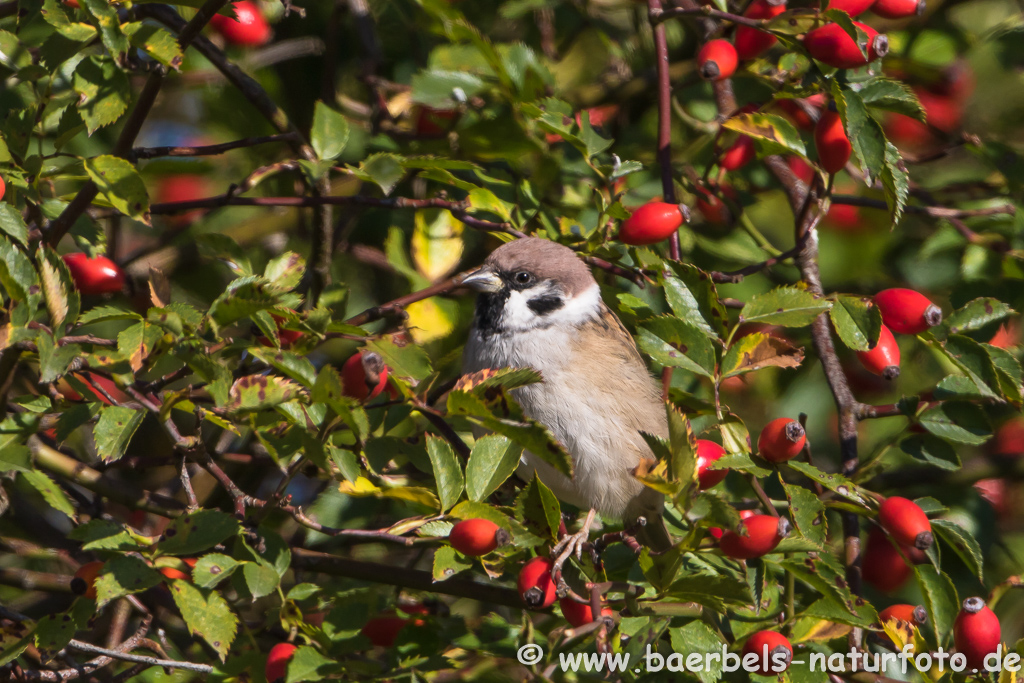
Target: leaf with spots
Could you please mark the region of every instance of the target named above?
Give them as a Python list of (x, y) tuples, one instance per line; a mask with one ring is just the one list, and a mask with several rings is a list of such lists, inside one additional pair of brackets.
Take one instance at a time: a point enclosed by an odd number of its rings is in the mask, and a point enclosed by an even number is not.
[(281, 297), (265, 278), (258, 276), (243, 276), (232, 281), (224, 292), (212, 304), (208, 314), (215, 330), (249, 317), (260, 311), (268, 310), (279, 305)]
[(786, 495), (790, 503), (790, 510), (791, 516), (799, 532), (807, 539), (823, 547), (826, 541), (827, 531), (827, 524), (824, 505), (814, 492), (804, 487), (783, 482)]
[(669, 264), (673, 274), (664, 277), (665, 297), (675, 316), (697, 327), (714, 339), (724, 336), (728, 314), (719, 299), (716, 287), (708, 274), (689, 264), (674, 262)]
[(214, 546), (236, 535), (240, 528), (238, 521), (229, 514), (216, 510), (200, 510), (176, 518), (164, 532), (157, 547), (162, 554), (185, 556), (198, 553)]
[(861, 490), (858, 486), (842, 475), (837, 473), (826, 473), (807, 463), (796, 461), (788, 461), (785, 466), (800, 473), (845, 498), (865, 508), (870, 508), (873, 498)]
[(839, 294), (830, 310), (830, 316), (834, 327), (839, 337), (846, 346), (856, 351), (867, 351), (877, 343), (882, 325), (881, 313), (871, 300), (860, 297)]
[(144, 182), (136, 169), (127, 161), (114, 156), (104, 155), (88, 159), (84, 163), (85, 169), (90, 178), (96, 185), (102, 198), (118, 211), (149, 226), (149, 198)]
[(241, 564), (226, 554), (212, 553), (199, 558), (192, 572), (193, 583), (202, 588), (212, 588), (231, 575)]
[(230, 413), (241, 414), (258, 412), (278, 406), (283, 403), (303, 397), (305, 393), (299, 385), (292, 381), (281, 377), (269, 375), (249, 375), (240, 378), (233, 383), (229, 393), (229, 400), (224, 408)]
[(290, 291), (298, 285), (305, 270), (306, 264), (304, 259), (295, 252), (287, 251), (268, 262), (264, 272), (264, 277), (271, 283), (273, 287), (281, 291)]
[(102, 571), (95, 581), (97, 607), (100, 608), (114, 600), (125, 595), (137, 593), (157, 585), (162, 581), (162, 575), (139, 557), (131, 555), (118, 555), (105, 562)]
[(75, 106), (90, 135), (98, 130), (115, 122), (126, 112), (131, 98), (131, 85), (126, 73), (109, 57), (101, 56), (89, 56), (78, 64), (72, 76), (73, 88), (79, 96)]
[(711, 377), (714, 371), (715, 361), (715, 349), (709, 337), (698, 328), (678, 318), (670, 316), (659, 316), (643, 323), (638, 331), (638, 347), (653, 358), (655, 362), (664, 367), (678, 367), (706, 377)]
[(224, 599), (219, 593), (209, 589), (201, 589), (186, 581), (174, 580), (170, 587), (172, 596), (191, 634), (201, 637), (219, 654), (222, 661), (224, 661), (237, 632), (238, 620)]
[(140, 322), (121, 331), (117, 336), (118, 350), (128, 362), (132, 369), (137, 372), (142, 369), (147, 359), (152, 352), (155, 345), (163, 336), (162, 329), (147, 322)]
[(561, 517), (560, 505), (556, 495), (537, 477), (533, 477), (517, 498), (515, 503), (516, 517), (530, 532), (542, 538), (557, 540)]
[(804, 359), (804, 352), (802, 348), (794, 347), (784, 340), (764, 332), (758, 332), (743, 336), (731, 346), (722, 361), (720, 370), (722, 379), (741, 375), (768, 367), (795, 368), (800, 366)]
[(465, 570), (472, 568), (472, 562), (459, 554), (450, 546), (441, 546), (435, 552), (433, 563), (432, 572), (433, 580), (437, 582), (446, 580)]
[(832, 303), (826, 299), (818, 297), (806, 289), (790, 286), (783, 286), (752, 297), (741, 311), (739, 319), (741, 323), (756, 323), (789, 327), (800, 327), (808, 325), (821, 313), (829, 309)]
[(80, 310), (80, 295), (75, 287), (69, 270), (66, 264), (53, 249), (41, 246), (37, 252), (37, 257), (44, 298), (50, 317), (55, 339), (62, 337), (65, 326), (76, 321)]
[(722, 124), (723, 128), (729, 129), (748, 136), (753, 139), (760, 156), (776, 154), (793, 154), (806, 157), (807, 153), (799, 132), (790, 121), (778, 115), (758, 113), (747, 113), (729, 118)]
[(992, 323), (1006, 318), (1014, 314), (1014, 310), (1008, 305), (997, 299), (989, 297), (980, 297), (969, 302), (946, 317), (941, 323), (929, 330), (936, 338), (943, 339), (949, 336), (975, 330), (980, 329)]
[(961, 526), (950, 520), (936, 519), (931, 521), (932, 530), (936, 533), (937, 537), (952, 548), (970, 570), (984, 584), (983, 568), (984, 564), (984, 556), (976, 539)]
[(46, 615), (37, 622), (33, 635), (36, 646), (39, 651), (40, 659), (44, 662), (48, 662), (59, 652), (64, 649), (73, 638), (77, 630), (87, 628), (89, 619), (94, 614), (94, 606), (90, 600), (78, 600), (67, 612)]
[(140, 542), (124, 525), (110, 520), (100, 519), (94, 519), (71, 530), (68, 534), (69, 539), (83, 542), (82, 550), (108, 550), (131, 551), (139, 550)]
[(105, 462), (111, 462), (121, 459), (132, 437), (144, 418), (142, 411), (120, 406), (109, 406), (102, 409), (98, 420), (93, 431), (98, 453)]

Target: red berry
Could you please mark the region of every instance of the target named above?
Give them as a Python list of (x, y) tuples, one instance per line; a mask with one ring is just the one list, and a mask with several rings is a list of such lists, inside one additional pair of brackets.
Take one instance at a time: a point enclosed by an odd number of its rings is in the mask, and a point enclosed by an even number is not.
[(859, 207), (851, 205), (839, 204), (832, 203), (824, 220), (826, 224), (836, 230), (843, 232), (855, 232), (860, 230), (863, 226), (862, 220)]
[(671, 236), (689, 218), (686, 206), (656, 201), (647, 203), (636, 210), (630, 217), (621, 224), (618, 234), (619, 241), (633, 246), (653, 244), (664, 240)]
[(852, 153), (852, 146), (846, 134), (840, 115), (834, 111), (824, 111), (816, 124), (814, 136), (819, 163), (830, 174), (835, 174), (844, 168)]
[(924, 0), (876, 0), (871, 7), (872, 12), (879, 16), (890, 19), (898, 19), (922, 14), (925, 8), (925, 4)]
[(719, 162), (719, 166), (727, 171), (731, 171), (736, 170), (744, 166), (756, 157), (756, 152), (754, 140), (746, 135), (740, 135), (738, 139), (728, 148), (722, 153)]
[(879, 308), (884, 323), (893, 332), (905, 334), (916, 334), (924, 331), (931, 327), (940, 323), (942, 319), (942, 310), (923, 295), (913, 290), (901, 288), (893, 288), (882, 291), (875, 295), (874, 302)]
[(5, 193), (6, 187), (5, 181), (1, 176), (0, 179), (0, 199), (1, 201)]
[(552, 605), (557, 597), (556, 586), (550, 575), (554, 564), (548, 557), (535, 557), (523, 565), (518, 577), (518, 591), (527, 607), (534, 609), (543, 609)]
[(726, 556), (736, 559), (753, 559), (769, 553), (789, 534), (791, 527), (789, 520), (784, 517), (777, 517), (762, 514), (753, 516), (741, 521), (740, 527), (746, 530), (746, 535), (741, 535), (736, 531), (725, 531), (720, 541), (720, 548)]
[(915, 547), (921, 550), (925, 550), (931, 546), (934, 541), (929, 520), (923, 510), (915, 503), (908, 499), (900, 497), (889, 497), (880, 506), (878, 519), (879, 523), (896, 541), (902, 545)]
[(897, 342), (889, 329), (883, 324), (881, 328), (879, 339), (875, 346), (868, 351), (858, 351), (857, 355), (863, 365), (867, 370), (888, 380), (893, 380), (899, 376), (900, 352)]
[(732, 76), (736, 69), (738, 61), (736, 49), (731, 43), (723, 39), (716, 39), (705, 43), (698, 53), (697, 58), (698, 71), (704, 79), (718, 81), (726, 79)]
[(1018, 457), (1024, 454), (1024, 419), (1013, 419), (1004, 423), (997, 429), (989, 447), (994, 455), (1006, 457)]
[(214, 15), (210, 21), (210, 25), (230, 43), (242, 46), (260, 46), (268, 42), (271, 37), (271, 29), (257, 5), (249, 0), (238, 0), (232, 4), (237, 18), (232, 18), (219, 14)]
[(165, 567), (159, 567), (158, 570), (163, 576), (169, 580), (179, 580), (190, 581), (191, 577), (187, 574), (175, 568), (163, 566)]
[(1002, 324), (993, 336), (988, 343), (999, 348), (1006, 349), (1017, 346), (1021, 343), (1021, 336), (1019, 326), (1015, 320), (1007, 323)]
[(366, 351), (359, 351), (346, 361), (342, 369), (343, 391), (345, 395), (361, 401), (371, 400), (380, 394), (387, 385), (388, 369), (378, 353)]
[[(560, 599), (559, 603), (563, 616), (570, 625), (574, 627), (581, 627), (594, 621), (589, 603), (579, 603), (569, 597)], [(603, 606), (601, 610), (601, 616), (613, 617), (613, 612), (610, 607)]]
[[(720, 540), (724, 534), (724, 530), (718, 527), (709, 527), (708, 531), (711, 536), (717, 540)], [(741, 520), (745, 520), (757, 515), (758, 513), (753, 510), (739, 510), (739, 516)]]
[(459, 114), (459, 110), (443, 110), (430, 108), (425, 106), (420, 108), (417, 116), (416, 129), (417, 134), (425, 136), (438, 136), (446, 134)]
[(90, 258), (85, 253), (71, 253), (63, 256), (76, 287), (81, 293), (86, 295), (109, 294), (121, 292), (125, 282), (125, 274), (119, 266), (105, 256)]
[(73, 9), (79, 9), (80, 7), (78, 0), (62, 0), (64, 5)]
[[(737, 26), (734, 41), (734, 46), (739, 60), (744, 61), (754, 59), (774, 45), (777, 40), (775, 36), (762, 30), (744, 26)], [(745, 17), (753, 19), (771, 19), (785, 11), (786, 7), (785, 1), (774, 4), (766, 0), (754, 0), (744, 13)]]
[[(295, 330), (282, 329), (281, 325), (287, 322), (287, 318), (274, 314), (270, 314), (277, 324), (278, 337), (281, 348), (287, 349), (294, 345), (297, 341), (303, 337), (303, 332)], [(260, 345), (269, 347), (274, 346), (273, 342), (267, 337), (261, 335), (257, 337), (257, 341)]]
[(774, 631), (762, 630), (751, 635), (745, 643), (742, 651), (745, 659), (747, 655), (756, 654), (758, 658), (757, 663), (761, 667), (757, 670), (745, 669), (766, 676), (779, 674), (788, 668), (793, 656), (793, 647), (787, 638), (781, 634)]
[(94, 561), (85, 564), (78, 568), (73, 577), (70, 583), (71, 592), (92, 599), (96, 599), (96, 591), (95, 582), (105, 564), (101, 561)]
[(881, 530), (873, 527), (869, 533), (864, 551), (862, 555), (862, 575), (865, 580), (879, 590), (885, 592), (893, 592), (903, 585), (912, 573), (912, 568), (904, 559), (896, 547)]
[[(161, 178), (158, 182), (155, 193), (156, 203), (173, 203), (190, 201), (207, 197), (211, 194), (206, 177), (198, 174), (176, 174)], [(168, 222), (175, 226), (180, 228), (188, 226), (200, 218), (205, 212), (201, 209), (195, 209), (181, 213), (170, 214), (166, 217)]]
[(387, 648), (392, 646), (399, 633), (407, 624), (408, 620), (402, 618), (392, 614), (371, 618), (362, 629), (361, 634), (367, 637), (374, 646)]
[(786, 162), (793, 174), (807, 185), (811, 183), (816, 173), (815, 168), (802, 157), (790, 155), (786, 157)]
[(709, 440), (697, 439), (697, 473), (700, 490), (706, 490), (718, 484), (725, 479), (728, 474), (728, 469), (716, 470), (708, 469), (712, 464), (726, 454), (726, 450), (718, 444)]
[(790, 418), (778, 418), (767, 424), (758, 437), (758, 454), (763, 458), (771, 462), (780, 463), (790, 460), (798, 455), (802, 451), (806, 441), (806, 436), (803, 426), (797, 421)]
[[(727, 225), (731, 223), (733, 218), (729, 205), (710, 188), (696, 187), (697, 198), (696, 207), (707, 222), (716, 225)], [(723, 194), (731, 199), (735, 199), (736, 193), (730, 185), (723, 184), (717, 188), (719, 194)]]
[(278, 643), (270, 650), (265, 667), (265, 677), (269, 683), (274, 683), (279, 680), (284, 680), (288, 663), (292, 658), (297, 647), (290, 643)]
[(491, 521), (483, 519), (466, 519), (455, 524), (450, 533), (448, 539), (453, 548), (465, 555), (476, 557), (484, 555), (492, 551), (499, 546), (509, 542), (509, 534)]
[(877, 0), (829, 0), (827, 9), (835, 9), (843, 11), (850, 15), (851, 17), (855, 17), (873, 7)]
[(879, 34), (875, 29), (858, 22), (852, 22), (868, 35), (868, 59), (864, 58), (854, 40), (838, 24), (830, 23), (808, 32), (804, 37), (803, 44), (813, 58), (830, 66), (843, 69), (858, 68), (888, 53), (888, 38), (883, 34)]
[(795, 99), (787, 98), (776, 100), (778, 106), (783, 112), (787, 118), (791, 120), (794, 125), (803, 130), (809, 130), (813, 129), (815, 122), (807, 112), (807, 108), (816, 109), (820, 109), (825, 103), (827, 97), (823, 94), (817, 94), (801, 99)]
[(907, 604), (897, 604), (886, 608), (879, 613), (879, 619), (880, 623), (884, 624), (889, 621), (894, 620), (902, 621), (919, 626), (927, 623), (927, 612), (924, 607), (920, 605), (916, 606)]
[(999, 620), (980, 597), (972, 597), (963, 601), (961, 610), (954, 621), (954, 641), (957, 651), (965, 655), (968, 669), (984, 670), (984, 661), (987, 655), (996, 652), (1001, 642), (1001, 629)]

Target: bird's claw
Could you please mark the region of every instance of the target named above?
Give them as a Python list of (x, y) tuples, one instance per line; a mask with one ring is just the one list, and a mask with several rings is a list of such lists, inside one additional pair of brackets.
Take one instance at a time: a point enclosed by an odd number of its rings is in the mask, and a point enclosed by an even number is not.
[(576, 533), (564, 536), (552, 549), (551, 556), (555, 558), (551, 572), (552, 578), (556, 585), (558, 597), (564, 597), (569, 593), (569, 588), (562, 575), (562, 569), (566, 561), (575, 554), (577, 561), (581, 559), (584, 548), (589, 546), (589, 529), (585, 528)]

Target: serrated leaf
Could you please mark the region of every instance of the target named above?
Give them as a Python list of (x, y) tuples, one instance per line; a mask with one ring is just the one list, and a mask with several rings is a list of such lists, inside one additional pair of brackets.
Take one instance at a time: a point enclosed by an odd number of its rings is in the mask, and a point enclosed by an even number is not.
[(932, 434), (914, 434), (900, 442), (900, 449), (915, 459), (936, 467), (947, 470), (958, 470), (961, 466), (960, 459), (955, 450), (948, 442)]
[[(94, 606), (90, 600), (79, 600), (71, 608), (63, 613), (47, 614), (36, 623), (33, 633), (24, 639), (30, 643), (33, 639), (39, 651), (41, 661), (48, 662), (59, 652), (64, 649), (73, 638), (77, 630), (85, 628), (94, 612)], [(6, 635), (7, 629), (0, 630), (0, 636)], [(0, 660), (7, 658), (0, 653)], [(15, 636), (21, 631), (15, 630)]]
[(909, 174), (904, 165), (898, 148), (890, 142), (886, 141), (884, 158), (885, 162), (878, 177), (883, 185), (884, 194), (892, 219), (892, 226), (897, 225), (901, 219), (909, 194)]
[(882, 324), (881, 314), (877, 306), (868, 298), (843, 295), (839, 295), (829, 311), (833, 325), (839, 337), (847, 347), (857, 351), (866, 351), (877, 344)]
[(224, 408), (230, 413), (246, 413), (257, 412), (278, 406), (285, 402), (301, 398), (304, 394), (302, 388), (294, 382), (284, 378), (271, 375), (250, 375), (240, 378), (232, 384), (229, 394), (229, 399)]
[(312, 388), (316, 380), (316, 371), (312, 364), (307, 357), (290, 351), (273, 348), (253, 348), (249, 350), (253, 355), (287, 376), (299, 382), (307, 388)]
[(183, 58), (183, 53), (176, 37), (168, 31), (160, 27), (140, 22), (132, 22), (122, 26), (132, 45), (144, 51), (150, 56), (165, 66), (175, 68), (179, 67)]
[(807, 153), (799, 132), (787, 119), (773, 114), (755, 113), (749, 113), (731, 117), (721, 124), (725, 128), (749, 136), (754, 140), (760, 156), (776, 154), (795, 154), (806, 158)]
[(557, 540), (561, 517), (560, 505), (556, 496), (538, 477), (533, 477), (518, 496), (515, 505), (517, 518), (529, 531), (542, 538)]
[(724, 335), (728, 314), (719, 299), (716, 287), (709, 276), (692, 265), (674, 262), (669, 264), (674, 275), (664, 277), (665, 297), (675, 316), (702, 330), (711, 337), (716, 339)]
[(229, 556), (218, 553), (211, 553), (199, 558), (192, 570), (192, 578), (194, 583), (201, 588), (213, 588), (233, 573), (241, 564)]
[(276, 571), (272, 568), (255, 562), (245, 562), (243, 565), (243, 575), (246, 586), (254, 599), (268, 595), (276, 590), (280, 582), (280, 577)]
[(77, 527), (68, 533), (68, 538), (83, 542), (82, 550), (110, 550), (127, 551), (138, 550), (140, 545), (133, 535), (122, 525), (112, 521), (103, 519), (93, 519), (83, 525)]
[(757, 323), (790, 327), (799, 327), (808, 325), (821, 313), (829, 309), (832, 305), (830, 301), (816, 296), (807, 290), (796, 287), (786, 287), (777, 288), (765, 293), (753, 296), (741, 311), (739, 320), (743, 323)]
[(923, 597), (929, 620), (925, 628), (931, 628), (937, 643), (942, 645), (952, 636), (953, 624), (960, 607), (956, 589), (949, 577), (928, 563), (914, 566), (914, 572)]
[(12, 204), (0, 202), (0, 231), (8, 235), (23, 246), (27, 246), (28, 242), (28, 229), (21, 215)]
[(236, 535), (240, 528), (238, 521), (232, 516), (220, 511), (210, 509), (192, 512), (174, 519), (162, 535), (157, 547), (162, 554), (185, 556), (195, 554), (219, 544)]
[(82, 5), (94, 18), (99, 28), (102, 41), (111, 55), (116, 57), (128, 51), (130, 46), (127, 39), (121, 31), (121, 24), (116, 7), (109, 4), (104, 0), (82, 0)]
[(39, 264), (39, 273), (44, 297), (50, 317), (54, 336), (58, 339), (63, 336), (64, 327), (76, 320), (80, 307), (80, 298), (65, 262), (51, 249), (41, 245), (37, 253), (37, 260)]
[(922, 122), (926, 121), (925, 111), (913, 90), (903, 82), (896, 80), (882, 77), (878, 77), (865, 82), (859, 91), (861, 98), (868, 106), (899, 113)]
[(131, 439), (144, 417), (144, 412), (121, 406), (107, 406), (100, 411), (100, 415), (93, 432), (98, 454), (106, 462), (112, 462), (121, 458), (124, 454)]
[(444, 581), (454, 576), (458, 573), (472, 567), (472, 562), (461, 556), (450, 546), (441, 546), (435, 552), (433, 560), (432, 574), (434, 582)]
[(441, 503), (442, 512), (446, 511), (457, 503), (462, 493), (464, 485), (463, 473), (457, 457), (449, 443), (437, 437), (426, 435), (426, 448), (432, 467), (439, 498)]
[(295, 651), (287, 664), (285, 683), (296, 683), (302, 681), (319, 681), (335, 672), (339, 665), (326, 657), (313, 647), (309, 646), (302, 646)]
[(504, 436), (490, 435), (477, 440), (473, 448), (466, 466), (466, 491), (470, 500), (482, 502), (513, 474), (518, 464), (523, 449)]
[(322, 160), (334, 160), (343, 152), (349, 136), (349, 126), (344, 116), (319, 100), (315, 103), (313, 121), (310, 136), (310, 142), (318, 157)]
[(127, 76), (109, 57), (91, 56), (83, 60), (76, 68), (73, 74), (72, 86), (79, 97), (76, 103), (77, 110), (85, 124), (90, 135), (99, 129), (115, 122), (126, 112), (131, 98), (131, 87)]
[(170, 587), (172, 596), (191, 634), (201, 637), (220, 655), (221, 661), (224, 661), (235, 637), (238, 625), (238, 620), (224, 599), (219, 593), (209, 589), (202, 590), (186, 581), (174, 580)]
[(227, 235), (219, 233), (206, 233), (196, 237), (196, 242), (200, 255), (204, 258), (224, 261), (235, 273), (243, 277), (254, 275), (249, 260), (244, 251), (234, 239)]
[(836, 79), (832, 86), (832, 94), (854, 152), (869, 182), (880, 175), (885, 162), (886, 140), (881, 128), (875, 119), (871, 117), (859, 94), (851, 90), (843, 90)]
[(42, 471), (36, 470), (26, 470), (20, 472), (21, 478), (40, 494), (44, 500), (49, 506), (73, 519), (77, 518), (76, 510), (70, 499), (55, 481)]
[(984, 575), (983, 571), (984, 557), (979, 544), (975, 537), (961, 526), (949, 520), (937, 519), (931, 521), (932, 530), (937, 532), (938, 538), (951, 547), (984, 586)]
[(737, 376), (767, 367), (796, 368), (804, 361), (804, 349), (791, 346), (788, 342), (770, 334), (758, 332), (747, 335), (734, 342), (727, 352), (721, 363), (720, 372), (722, 378)]
[(962, 401), (948, 401), (927, 409), (919, 418), (921, 425), (931, 433), (940, 438), (972, 445), (980, 445), (992, 437), (992, 427), (983, 410), (974, 403)]
[(800, 533), (806, 538), (824, 548), (827, 538), (827, 521), (824, 514), (825, 508), (823, 504), (814, 492), (803, 487), (783, 482), (784, 489), (790, 504), (790, 515)]
[(797, 471), (843, 497), (865, 508), (869, 508), (873, 499), (861, 491), (859, 487), (842, 475), (837, 473), (826, 473), (811, 465), (800, 461), (790, 461), (785, 464), (790, 468)]
[(86, 172), (97, 187), (102, 198), (120, 212), (148, 225), (149, 221), (149, 198), (144, 182), (134, 166), (126, 160), (108, 155), (104, 155), (85, 160), (84, 165)]
[(388, 196), (405, 174), (405, 170), (401, 163), (401, 158), (393, 154), (379, 153), (370, 156), (359, 164), (359, 168), (348, 167), (354, 176), (362, 180), (375, 183), (380, 187), (384, 194)]
[(122, 596), (140, 592), (158, 585), (161, 581), (161, 574), (139, 557), (131, 555), (117, 555), (104, 563), (102, 571), (97, 578), (95, 582), (97, 607), (101, 607)]
[[(720, 662), (723, 644), (717, 633), (706, 624), (698, 620), (681, 627), (669, 629), (671, 638), (672, 648), (675, 652), (689, 654), (694, 653), (702, 655), (701, 660), (710, 663), (710, 667), (700, 666), (698, 671), (690, 673), (700, 679), (704, 683), (714, 683), (722, 679), (723, 664)], [(717, 657), (707, 658), (703, 655), (715, 653)]]
[(111, 306), (98, 306), (85, 312), (79, 317), (78, 322), (81, 325), (122, 320), (132, 320), (141, 321), (142, 317), (133, 311), (125, 310)]
[(423, 348), (411, 343), (398, 341), (394, 338), (385, 337), (367, 343), (366, 349), (379, 353), (393, 375), (405, 379), (418, 381), (427, 377), (433, 370), (429, 357)]
[(713, 376), (715, 361), (715, 349), (705, 332), (678, 318), (667, 316), (661, 316), (644, 322), (638, 330), (638, 347), (663, 367), (679, 367), (706, 377)]
[(941, 323), (930, 330), (933, 335), (941, 339), (954, 335), (983, 328), (989, 324), (1004, 319), (1016, 313), (1010, 306), (999, 300), (991, 297), (980, 297), (969, 302), (946, 317)]

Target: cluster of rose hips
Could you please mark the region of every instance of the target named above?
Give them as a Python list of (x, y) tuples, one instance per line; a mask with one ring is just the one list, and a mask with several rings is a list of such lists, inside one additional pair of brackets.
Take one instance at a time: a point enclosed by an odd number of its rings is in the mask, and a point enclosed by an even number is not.
[(899, 376), (900, 368), (900, 350), (893, 333), (906, 334), (918, 334), (940, 323), (942, 319), (942, 311), (925, 296), (913, 290), (902, 288), (891, 288), (878, 293), (873, 299), (881, 314), (883, 323), (877, 343), (867, 351), (858, 352), (858, 358), (867, 370), (886, 379), (892, 380)]

